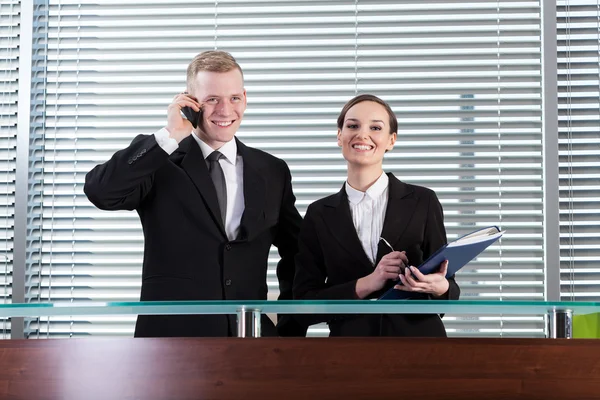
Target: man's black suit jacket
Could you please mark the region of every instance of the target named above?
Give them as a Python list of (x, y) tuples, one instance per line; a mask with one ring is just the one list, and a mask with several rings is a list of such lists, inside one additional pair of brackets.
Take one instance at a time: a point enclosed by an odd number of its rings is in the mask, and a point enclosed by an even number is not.
[[(374, 268), (364, 251), (353, 224), (345, 188), (341, 191), (311, 204), (306, 213), (299, 240), (299, 252), (296, 259), (296, 277), (294, 283), (294, 298), (307, 300), (311, 299), (328, 300), (357, 299), (355, 288), (357, 280), (372, 273)], [(422, 187), (403, 183), (388, 172), (389, 181), (387, 206), (381, 236), (387, 240), (395, 250), (405, 251), (410, 265), (418, 266), (447, 241), (441, 204), (432, 190)], [(331, 336), (446, 336), (445, 328), (438, 315), (391, 314), (385, 315), (336, 316), (330, 315), (313, 316), (307, 323), (328, 322)], [(449, 289), (445, 297), (453, 300), (459, 298), (460, 290), (452, 276), (449, 280)], [(380, 241), (375, 266), (383, 256), (392, 251)], [(391, 281), (381, 290), (372, 294), (369, 298), (377, 298), (394, 285)], [(429, 295), (419, 295), (423, 299), (428, 299)], [(400, 306), (398, 312), (403, 312)]]
[[(154, 135), (140, 135), (126, 148), (115, 153), (109, 161), (96, 167), (87, 174), (84, 190), (90, 201), (102, 210), (137, 210), (142, 223), (145, 242), (141, 294), (141, 301), (202, 300), (267, 300), (267, 262), (270, 246), (277, 245), (281, 258), (277, 270), (280, 286), (280, 299), (291, 299), (294, 273), (294, 257), (297, 251), (297, 237), (302, 220), (296, 208), (289, 169), (284, 161), (266, 153), (246, 146), (236, 138), (238, 151), (243, 160), (243, 188), (245, 207), (241, 221), (240, 236), (235, 240), (228, 240), (220, 216), (216, 193), (201, 150), (192, 135), (181, 141), (178, 148), (170, 156), (157, 145)], [(190, 316), (138, 316), (135, 337), (198, 336), (230, 336), (236, 333), (235, 316), (216, 315)], [(280, 317), (277, 329), (269, 319), (263, 315), (262, 332), (264, 336), (285, 335), (305, 335), (305, 329), (288, 316)]]

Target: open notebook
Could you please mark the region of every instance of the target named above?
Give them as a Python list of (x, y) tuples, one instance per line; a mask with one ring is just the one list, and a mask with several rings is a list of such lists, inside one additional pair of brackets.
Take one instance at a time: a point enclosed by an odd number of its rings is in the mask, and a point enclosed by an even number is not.
[[(467, 264), (503, 235), (505, 231), (501, 231), (495, 226), (483, 228), (461, 237), (443, 246), (417, 267), (421, 273), (426, 274), (438, 271), (440, 265), (443, 261), (448, 260), (448, 269), (446, 277), (450, 277)], [(379, 299), (384, 300), (402, 299), (413, 297), (415, 293), (398, 290), (392, 288), (383, 294)]]

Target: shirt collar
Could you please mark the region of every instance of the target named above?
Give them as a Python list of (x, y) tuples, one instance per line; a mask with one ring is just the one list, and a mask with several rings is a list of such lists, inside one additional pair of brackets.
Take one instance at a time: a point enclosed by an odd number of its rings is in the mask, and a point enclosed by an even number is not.
[[(237, 144), (235, 138), (234, 138), (218, 149), (225, 157), (231, 164), (236, 165), (237, 157)], [(196, 134), (192, 133), (193, 137), (200, 147), (203, 154), (205, 160), (211, 153), (215, 151), (214, 149), (200, 139)]]
[(389, 183), (389, 179), (386, 173), (382, 173), (375, 183), (368, 188), (366, 192), (363, 192), (353, 188), (346, 182), (345, 187), (348, 199), (351, 203), (355, 205), (359, 203), (367, 196), (372, 199), (375, 199), (382, 195), (387, 188)]

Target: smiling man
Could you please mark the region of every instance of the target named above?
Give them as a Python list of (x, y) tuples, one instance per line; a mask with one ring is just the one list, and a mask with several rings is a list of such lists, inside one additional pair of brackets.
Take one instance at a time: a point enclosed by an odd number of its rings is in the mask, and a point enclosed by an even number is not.
[[(296, 208), (289, 169), (284, 161), (259, 150), (246, 146), (235, 137), (243, 117), (247, 102), (242, 70), (231, 54), (220, 51), (207, 51), (196, 56), (187, 68), (187, 91), (176, 95), (168, 108), (167, 126), (152, 135), (140, 135), (126, 148), (115, 153), (109, 161), (96, 167), (86, 175), (84, 191), (93, 204), (104, 210), (137, 210), (141, 220), (145, 239), (141, 297), (142, 301), (199, 300), (265, 300), (267, 296), (267, 259), (272, 243), (278, 248), (281, 258), (277, 268), (280, 287), (280, 299), (291, 299), (297, 241), (301, 218)], [(136, 337), (209, 336), (234, 336), (236, 332), (235, 316), (217, 315), (193, 315), (189, 316), (138, 316), (135, 333)], [(262, 336), (304, 336), (306, 329), (289, 316), (280, 316), (277, 327), (263, 314)], [(183, 118), (182, 111), (191, 116), (190, 120)]]

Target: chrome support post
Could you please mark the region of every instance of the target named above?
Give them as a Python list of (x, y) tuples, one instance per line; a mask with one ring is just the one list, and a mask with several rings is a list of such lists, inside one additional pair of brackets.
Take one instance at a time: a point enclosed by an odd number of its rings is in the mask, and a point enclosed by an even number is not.
[(572, 310), (558, 310), (554, 309), (549, 311), (547, 315), (548, 338), (563, 338), (572, 339), (572, 322), (573, 314)]
[(255, 338), (261, 336), (261, 311), (258, 309), (251, 309), (243, 307), (237, 310), (237, 337), (251, 337)]

